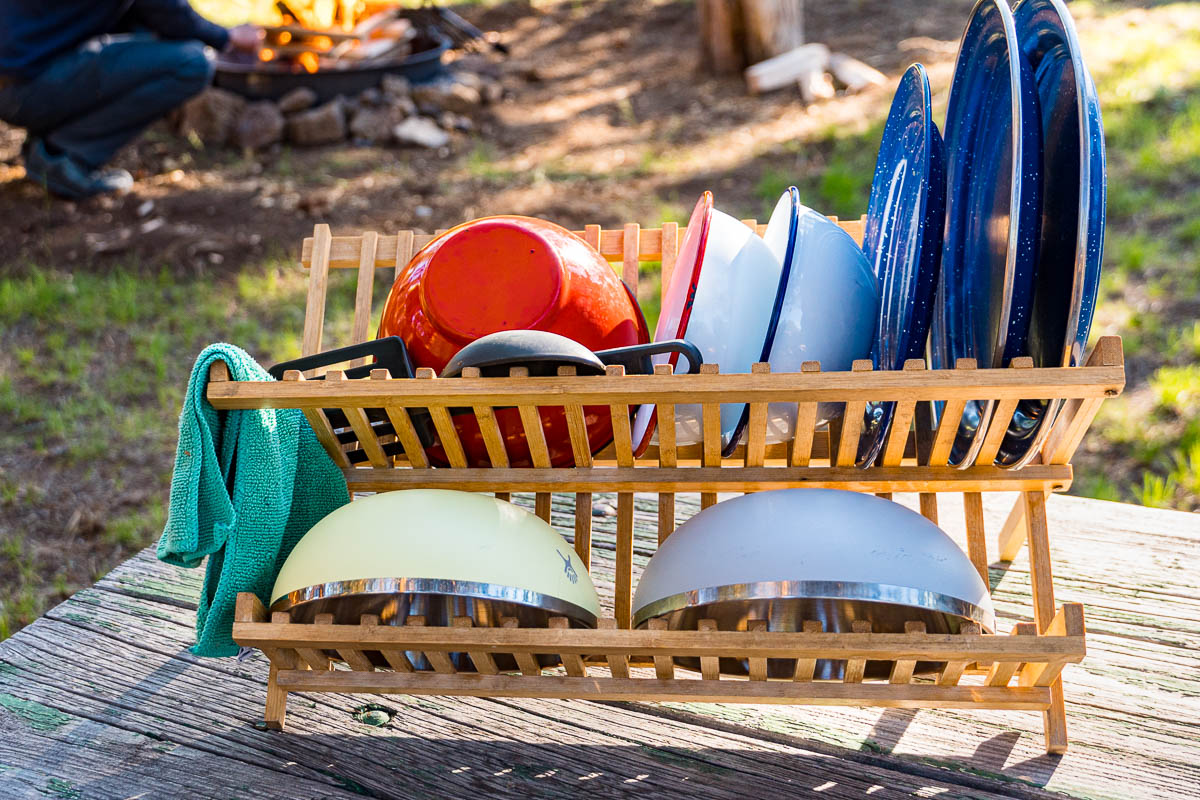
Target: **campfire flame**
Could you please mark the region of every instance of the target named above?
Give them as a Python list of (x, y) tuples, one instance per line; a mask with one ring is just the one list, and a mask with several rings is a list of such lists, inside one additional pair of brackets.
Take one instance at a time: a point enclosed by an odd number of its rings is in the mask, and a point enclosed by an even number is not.
[(388, 56), (404, 50), (414, 33), (408, 21), (400, 18), (398, 3), (393, 0), (275, 0), (280, 24), (267, 27), (268, 35), (258, 54), (259, 61), (288, 65), (293, 70), (314, 73), (322, 69), (345, 68), (348, 64)]

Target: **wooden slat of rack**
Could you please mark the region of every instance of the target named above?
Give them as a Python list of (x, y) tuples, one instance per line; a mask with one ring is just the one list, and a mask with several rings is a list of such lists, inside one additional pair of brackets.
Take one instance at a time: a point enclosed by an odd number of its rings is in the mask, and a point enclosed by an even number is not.
[[(817, 658), (813, 657), (796, 657), (793, 675), (793, 680), (799, 682), (808, 682), (813, 680)], [(815, 634), (823, 632), (823, 624), (818, 620), (802, 620), (802, 633)]]
[[(456, 695), (498, 697), (528, 697), (622, 701), (689, 702), (728, 702), (731, 698), (726, 682), (687, 679), (609, 678), (542, 675), (535, 680), (510, 675), (464, 675), (291, 671), (279, 671), (277, 684), (289, 691), (326, 691), (346, 693), (399, 693), (417, 695)], [(938, 686), (923, 684), (895, 685), (879, 683), (788, 682), (766, 681), (745, 683), (737, 688), (739, 701), (769, 704), (849, 705), (900, 708), (953, 708), (1045, 710), (1050, 690), (1038, 687)]]
[[(611, 675), (616, 679), (629, 679), (629, 668), (628, 657), (622, 653), (607, 651), (606, 658)], [(598, 620), (598, 630), (613, 631), (618, 629), (617, 619), (605, 617)]]
[[(493, 675), (499, 672), (492, 654), (476, 650), (467, 652), (477, 673)], [(452, 621), (452, 625), (459, 628), (470, 628), (474, 626), (474, 620), (469, 616), (455, 616)]]
[(665, 294), (676, 265), (680, 230), (678, 224), (673, 222), (664, 222), (661, 231), (661, 244), (660, 297)]
[[(985, 436), (983, 444), (976, 459), (976, 463), (985, 464), (993, 463), (1019, 401), (1013, 398), (1002, 400), (997, 404)], [(1029, 357), (1018, 357), (1011, 360), (1010, 367), (1014, 369), (1033, 369), (1033, 360)]]
[[(410, 230), (404, 230), (397, 233), (395, 240), (394, 274), (397, 279), (411, 259), (415, 251), (414, 232)], [(386, 262), (381, 265), (377, 262), (376, 266), (389, 266)], [(380, 244), (377, 249), (383, 249), (386, 245)]]
[[(404, 229), (395, 235), (380, 235), (379, 240), (379, 255), (375, 262), (376, 268), (404, 266), (414, 252), (428, 244), (440, 233), (423, 234)], [(587, 225), (583, 231), (574, 231), (575, 234), (591, 244), (609, 261), (622, 261), (625, 254), (625, 228), (605, 229), (598, 225)], [(330, 267), (335, 268), (356, 268), (359, 262), (361, 245), (361, 235), (331, 237)], [(662, 259), (664, 228), (675, 223), (665, 223), (663, 228), (640, 228), (637, 255), (638, 261), (657, 261)], [(857, 241), (861, 243), (864, 220), (839, 220), (834, 216), (833, 220)], [(311, 265), (314, 239), (308, 236), (302, 243), (300, 263), (305, 269)], [(398, 237), (412, 237), (405, 256), (397, 244)], [(676, 225), (677, 240), (686, 234), (686, 227)], [(765, 231), (766, 224), (755, 224), (754, 229), (760, 237)]]
[[(985, 683), (990, 686), (1007, 686), (1021, 665), (1020, 661), (998, 661), (992, 663), (985, 678)], [(1015, 636), (1025, 636), (1036, 635), (1036, 624), (1023, 622), (1015, 624), (1011, 633)]]
[[(385, 468), (391, 466), (391, 458), (384, 453), (379, 441), (372, 430), (371, 425), (363, 409), (357, 406), (350, 406), (342, 409), (363, 450), (367, 454), (370, 465), (376, 468)], [(344, 370), (329, 370), (324, 377), (327, 382), (338, 383), (346, 380)]]
[[(586, 420), (583, 407), (578, 404), (566, 404), (564, 408), (572, 450), (574, 465), (578, 468), (590, 468), (592, 464), (591, 445), (588, 437)], [(590, 568), (591, 531), (592, 527), (592, 495), (588, 492), (575, 494), (575, 516), (574, 521), (575, 549), (586, 568)], [(557, 373), (561, 376), (573, 376), (576, 372), (575, 366), (560, 366)]]
[[(912, 399), (906, 399), (896, 403), (886, 442), (879, 463), (885, 466), (896, 466), (901, 463), (912, 425), (916, 408), (916, 401)], [(903, 371), (910, 372), (919, 372), (925, 370), (925, 363), (919, 359), (907, 359), (903, 365)]]
[[(719, 680), (719, 659), (711, 656), (701, 656), (700, 659), (702, 680)], [(704, 632), (709, 632), (718, 630), (717, 623), (714, 619), (701, 619), (698, 622), (697, 630)]]
[[(304, 408), (302, 412), (317, 438), (327, 453), (337, 466), (343, 469), (350, 469), (350, 463), (337, 437), (322, 408)], [(286, 370), (284, 376), (283, 383), (298, 382), (304, 382), (304, 376), (298, 370)], [(210, 378), (209, 387), (215, 385)], [(224, 368), (224, 362), (216, 362)], [(227, 367), (224, 373), (228, 376)]]
[[(916, 659), (895, 659), (889, 677), (889, 684), (910, 684), (916, 663)], [(918, 621), (905, 621), (905, 634), (918, 635), (924, 635), (926, 631), (925, 623)]]
[[(703, 462), (705, 467), (719, 467), (721, 463), (722, 439), (722, 433), (720, 421), (720, 405), (710, 402), (702, 405), (702, 428)], [(701, 493), (701, 509), (710, 507), (717, 502), (717, 493), (713, 491), (706, 491)], [(700, 374), (714, 376), (719, 373), (719, 365), (712, 363), (705, 363), (700, 366)]]
[[(503, 436), (500, 430), (493, 408), (488, 405), (474, 405), (473, 409), (489, 458), (492, 467), (507, 468), (509, 464)], [(462, 371), (462, 377), (469, 378), (480, 378), (480, 369), (476, 367), (465, 367)]]
[[(467, 463), (465, 452), (456, 428), (447, 407), (435, 406), (430, 405), (428, 410), (446, 458), (452, 467), (461, 468), (466, 467)], [(431, 368), (419, 368), (416, 372), (416, 385), (439, 383), (434, 372)]]
[[(301, 354), (305, 356), (315, 354), (321, 350), (322, 333), (324, 321), (332, 243), (330, 229), (327, 224), (317, 224), (314, 231), (306, 305), (305, 321), (302, 339)], [(355, 237), (355, 242), (361, 245), (361, 237)], [(358, 260), (356, 251), (355, 264), (357, 267)]]
[[(351, 335), (351, 342), (356, 344), (367, 341), (372, 306), (375, 266), (378, 241), (378, 233), (365, 231), (362, 235), (362, 243), (356, 289), (354, 312)], [(352, 361), (353, 367), (366, 363), (367, 358), (363, 357)]]
[[(658, 464), (664, 468), (674, 468), (677, 464), (676, 449), (675, 405), (668, 403), (661, 403), (656, 406), (658, 441)], [(671, 491), (658, 494), (658, 541), (661, 546), (675, 529), (675, 495)], [(669, 363), (654, 366), (654, 373), (658, 375), (669, 375), (673, 373), (673, 366)]]
[(968, 371), (892, 371), (821, 373), (819, 378), (811, 373), (659, 375), (629, 375), (618, 380), (599, 376), (537, 377), (516, 381), (493, 378), (458, 379), (429, 383), (407, 379), (382, 382), (350, 381), (338, 387), (310, 383), (302, 386), (270, 381), (237, 381), (209, 386), (208, 399), (218, 409), (277, 407), (342, 407), (348, 405), (379, 407), (400, 393), (410, 405), (448, 408), (488, 403), (503, 406), (534, 402), (553, 404), (554, 396), (570, 395), (572, 401), (585, 405), (652, 402), (692, 403), (893, 400), (967, 400), (979, 398), (1064, 397), (1103, 398), (1109, 392), (1119, 392), (1124, 384), (1124, 368), (1103, 366), (1094, 368), (995, 369)]
[[(537, 405), (523, 404), (517, 407), (534, 469), (545, 469), (551, 466), (549, 451), (542, 419)], [(543, 491), (535, 495), (535, 514), (549, 523), (551, 512), (551, 493)], [(514, 379), (521, 380), (529, 379), (529, 367), (510, 367), (509, 376)]]
[(906, 467), (877, 467), (870, 469), (827, 467), (790, 468), (772, 467), (728, 469), (717, 467), (664, 468), (654, 467), (610, 467), (581, 471), (570, 468), (498, 470), (487, 468), (444, 470), (346, 470), (346, 477), (356, 491), (384, 491), (409, 488), (451, 488), (464, 491), (491, 492), (501, 485), (509, 492), (751, 492), (782, 488), (839, 488), (863, 492), (951, 492), (1048, 490), (1069, 487), (1073, 471), (1069, 465), (1032, 465), (1016, 471), (992, 467), (973, 467), (963, 471), (950, 467)]
[[(631, 627), (632, 609), (632, 568), (633, 552), (634, 496), (632, 488), (617, 493), (617, 525), (616, 536), (614, 609), (618, 625), (623, 628)], [(633, 469), (634, 460), (628, 404), (617, 403), (609, 406), (618, 468)], [(606, 375), (619, 378), (624, 375), (624, 366), (612, 365), (606, 368)]]
[(703, 631), (625, 630), (601, 626), (597, 629), (553, 628), (476, 628), (334, 625), (235, 621), (234, 637), (241, 645), (258, 647), (328, 649), (354, 645), (364, 650), (395, 649), (446, 652), (477, 650), (492, 653), (568, 653), (589, 656), (598, 653), (618, 653), (641, 658), (672, 654), (678, 657), (761, 658), (813, 658), (881, 660), (910, 659), (938, 661), (1079, 661), (1085, 653), (1081, 605), (1064, 603), (1059, 631), (1047, 625), (1047, 634), (1025, 636), (892, 633), (797, 633), (781, 631)]
[(980, 492), (965, 492), (963, 498), (968, 555), (980, 576), (985, 586), (989, 586), (989, 574), (984, 523), (983, 500)]
[[(797, 404), (797, 414), (789, 462), (792, 467), (804, 467), (808, 465), (813, 453), (815, 429), (818, 406), (814, 400), (800, 400)], [(804, 361), (801, 366), (801, 375), (820, 373), (820, 365), (818, 361)]]
[[(857, 400), (846, 403), (841, 422), (841, 428), (834, 460), (835, 464), (840, 467), (854, 466), (856, 462), (858, 445), (861, 434), (866, 405), (865, 400)], [(853, 361), (852, 371), (858, 373), (872, 372), (873, 366), (871, 359), (862, 359)], [(831, 445), (833, 440), (831, 435)]]
[[(746, 429), (747, 442), (745, 450), (744, 465), (751, 467), (762, 467), (765, 460), (767, 416), (767, 403), (760, 402), (748, 404), (748, 421)], [(760, 362), (752, 365), (752, 374), (770, 374), (770, 363)]]
[[(395, 431), (410, 466), (417, 469), (429, 468), (428, 459), (407, 409), (393, 402), (383, 404), (384, 410)], [(374, 379), (375, 371), (371, 371)]]
[(639, 262), (641, 231), (639, 223), (626, 223), (624, 227), (622, 255), (622, 278), (626, 284), (636, 294), (639, 281)]
[[(958, 432), (961, 420), (965, 407), (965, 399), (957, 398), (946, 402), (942, 410), (934, 437), (929, 459), (930, 465), (940, 465), (946, 463)], [(955, 366), (955, 370), (976, 370), (976, 359), (969, 358), (959, 358)]]

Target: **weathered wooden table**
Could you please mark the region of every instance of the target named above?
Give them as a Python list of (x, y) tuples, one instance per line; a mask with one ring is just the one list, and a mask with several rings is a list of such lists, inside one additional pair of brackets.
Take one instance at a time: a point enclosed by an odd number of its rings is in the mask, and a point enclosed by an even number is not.
[[(259, 727), (268, 666), (257, 652), (242, 660), (197, 659), (187, 653), (202, 574), (162, 565), (147, 550), (0, 645), (0, 797), (559, 797), (624, 795), (711, 797), (996, 797), (1038, 797), (1055, 792), (1090, 798), (1198, 797), (1200, 788), (1200, 516), (1059, 496), (1048, 503), (1059, 600), (1086, 604), (1089, 656), (1064, 671), (1071, 750), (1063, 757), (1045, 755), (1039, 712), (872, 709), (330, 695), (294, 696), (284, 734)], [(1026, 549), (1014, 564), (992, 564), (995, 603), (1005, 630), (1030, 610)], [(962, 541), (960, 496), (944, 497), (941, 520)], [(653, 507), (638, 505), (637, 532), (646, 544), (655, 537)], [(1008, 512), (1011, 497), (986, 497), (990, 526)], [(611, 595), (611, 561), (594, 561), (598, 589)], [(571, 502), (557, 509), (554, 520), (569, 538)], [(596, 542), (613, 541), (611, 520), (596, 520)], [(388, 714), (362, 714), (371, 702), (396, 712), (385, 726)]]

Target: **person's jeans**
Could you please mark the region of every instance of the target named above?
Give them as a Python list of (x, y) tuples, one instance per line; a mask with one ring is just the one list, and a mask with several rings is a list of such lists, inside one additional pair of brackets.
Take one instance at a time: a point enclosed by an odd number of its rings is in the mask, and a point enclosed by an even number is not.
[(197, 41), (163, 41), (145, 33), (106, 35), (90, 40), (53, 60), (36, 78), (0, 88), (0, 119), (28, 130), (31, 137), (40, 137), (53, 149), (63, 151), (90, 169), (97, 168), (154, 121), (205, 88), (211, 79), (214, 65), (203, 44)]

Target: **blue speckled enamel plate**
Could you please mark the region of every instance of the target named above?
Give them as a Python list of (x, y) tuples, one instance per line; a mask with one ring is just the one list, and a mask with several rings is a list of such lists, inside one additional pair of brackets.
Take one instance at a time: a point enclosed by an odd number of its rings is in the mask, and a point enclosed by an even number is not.
[[(901, 370), (905, 360), (924, 357), (941, 256), (945, 206), (944, 142), (932, 119), (929, 79), (923, 66), (915, 63), (903, 74), (893, 100), (880, 145), (868, 207), (863, 247), (880, 286), (880, 312), (871, 356), (875, 369)], [(868, 403), (858, 455), (859, 466), (873, 464), (885, 443), (895, 403)]]
[[(790, 186), (777, 202), (764, 233), (764, 239), (774, 252), (783, 254), (778, 285), (759, 361), (767, 363), (775, 339), (794, 258), (798, 232), (800, 203), (799, 192), (795, 186)], [(749, 420), (749, 405), (744, 404), (733, 435), (723, 450), (723, 456), (730, 457), (741, 441)]]
[[(1031, 67), (1039, 100), (1043, 156), (1042, 221), (1029, 329), (1025, 350), (1039, 367), (1075, 366), (1081, 362), (1090, 329), (1100, 276), (1105, 217), (1106, 184), (1104, 142), (1098, 95), (1081, 56), (1079, 44), (1069, 12), (1062, 0), (1023, 0), (1015, 7), (1014, 21), (1021, 50)], [(1018, 406), (997, 454), (997, 465), (1016, 468), (1029, 461), (1038, 450), (1061, 405), (1061, 401), (1023, 400)]]
[[(940, 275), (930, 333), (929, 358), (932, 368), (953, 368), (959, 358), (974, 358), (980, 368), (1004, 366), (1013, 356), (1024, 355), (1040, 226), (1040, 143), (1038, 109), (1032, 72), (1019, 50), (1013, 17), (1005, 0), (980, 0), (973, 10), (962, 39), (951, 88), (944, 132), (947, 158), (947, 213)], [(949, 458), (951, 465), (969, 468), (983, 443), (994, 401), (968, 401)]]

